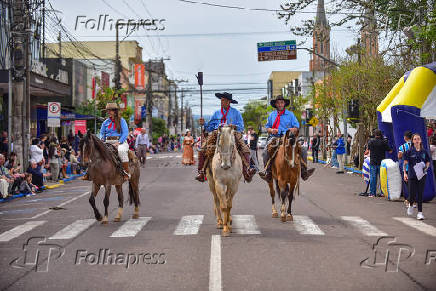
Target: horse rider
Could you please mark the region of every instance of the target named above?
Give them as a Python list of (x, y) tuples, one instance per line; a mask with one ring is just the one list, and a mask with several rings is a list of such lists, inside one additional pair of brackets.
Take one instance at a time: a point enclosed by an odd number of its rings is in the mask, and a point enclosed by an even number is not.
[[(266, 181), (271, 181), (272, 177), (271, 166), (274, 158), (273, 153), (277, 151), (279, 146), (279, 137), (285, 134), (288, 129), (291, 129), (291, 131), (294, 135), (298, 135), (299, 123), (293, 112), (284, 109), (290, 104), (290, 100), (284, 98), (280, 95), (274, 99), (269, 102), (276, 110), (270, 113), (268, 117), (266, 126), (268, 134), (268, 140), (263, 155), (264, 165), (269, 164), (263, 172), (259, 172), (259, 176)], [(303, 162), (301, 164), (301, 176), (303, 180), (307, 180), (313, 173), (315, 169), (314, 168), (307, 170), (307, 161), (302, 157)], [(307, 158), (307, 150), (302, 146), (302, 156)]]
[(129, 158), (128, 156), (129, 146), (127, 142), (127, 138), (129, 133), (128, 125), (124, 118), (121, 117), (117, 103), (107, 103), (106, 108), (107, 112), (109, 116), (103, 123), (101, 127), (100, 134), (100, 138), (104, 141), (113, 145), (117, 148), (119, 157), (121, 161), (124, 172), (124, 180), (128, 180), (130, 178), (129, 169)]
[[(223, 124), (229, 124), (236, 126), (235, 139), (237, 149), (242, 159), (244, 180), (251, 183), (252, 178), (256, 171), (252, 168), (250, 168), (250, 150), (243, 140), (242, 133), (244, 130), (244, 124), (241, 113), (236, 109), (230, 106), (230, 104), (237, 104), (238, 102), (232, 98), (232, 94), (225, 92), (223, 93), (216, 93), (215, 96), (219, 99), (221, 99), (221, 108), (214, 113), (210, 121), (205, 126), (205, 130), (208, 135), (205, 143), (203, 143), (198, 155), (198, 175), (194, 178), (201, 182), (205, 182), (205, 166), (207, 167), (208, 161), (212, 159), (215, 152), (215, 150), (219, 126)], [(199, 124), (203, 126), (205, 123), (203, 118), (199, 118)]]

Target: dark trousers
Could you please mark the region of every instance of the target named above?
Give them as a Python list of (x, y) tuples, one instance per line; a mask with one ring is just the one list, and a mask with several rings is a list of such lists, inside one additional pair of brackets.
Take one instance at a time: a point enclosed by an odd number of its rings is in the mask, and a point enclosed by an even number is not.
[(313, 163), (318, 163), (318, 157), (319, 149), (317, 148), (312, 148), (312, 151)]
[(424, 191), (426, 176), (425, 176), (420, 180), (414, 179), (410, 179), (408, 180), (409, 192), (409, 200), (411, 207), (415, 201), (417, 202), (418, 206), (418, 212), (422, 212), (423, 193)]

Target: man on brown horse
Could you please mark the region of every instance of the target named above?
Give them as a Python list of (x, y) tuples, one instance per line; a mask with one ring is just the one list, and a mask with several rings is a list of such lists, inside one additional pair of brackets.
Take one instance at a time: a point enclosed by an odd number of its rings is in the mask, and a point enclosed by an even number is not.
[[(225, 92), (223, 93), (216, 93), (215, 96), (219, 99), (221, 99), (221, 109), (216, 111), (209, 122), (205, 126), (205, 130), (208, 135), (205, 143), (203, 143), (198, 155), (198, 174), (195, 179), (201, 182), (205, 182), (205, 168), (210, 160), (212, 159), (215, 153), (216, 143), (218, 134), (217, 130), (221, 124), (230, 124), (236, 127), (235, 135), (236, 145), (239, 153), (242, 159), (244, 180), (251, 183), (252, 178), (256, 171), (250, 167), (250, 149), (245, 143), (242, 138), (242, 133), (244, 129), (244, 123), (241, 114), (237, 109), (230, 107), (230, 103), (237, 104), (238, 102), (232, 98), (232, 94)], [(202, 126), (205, 124), (204, 119), (200, 118), (199, 122)]]
[[(114, 103), (107, 103), (106, 107), (109, 117), (103, 123), (101, 127), (100, 134), (101, 139), (106, 142), (111, 144), (116, 147), (118, 151), (118, 155), (122, 163), (124, 178), (125, 181), (129, 180), (130, 176), (129, 171), (129, 159), (128, 155), (129, 147), (127, 141), (129, 131), (127, 123), (124, 118), (120, 117), (118, 104)], [(83, 180), (90, 180), (87, 173), (83, 178)]]
[[(279, 137), (285, 134), (288, 129), (290, 129), (294, 135), (297, 135), (299, 127), (299, 122), (293, 113), (285, 109), (290, 103), (289, 99), (284, 99), (281, 95), (270, 102), (272, 107), (277, 108), (269, 115), (266, 126), (269, 135), (267, 145), (263, 154), (264, 164), (268, 166), (261, 172), (259, 172), (259, 176), (266, 181), (271, 181), (272, 177), (271, 168), (272, 163), (279, 146)], [(301, 164), (301, 178), (306, 181), (313, 173), (315, 169), (314, 168), (307, 170), (307, 161), (303, 161)], [(307, 153), (302, 155), (307, 157)], [(302, 148), (302, 152), (306, 149)]]

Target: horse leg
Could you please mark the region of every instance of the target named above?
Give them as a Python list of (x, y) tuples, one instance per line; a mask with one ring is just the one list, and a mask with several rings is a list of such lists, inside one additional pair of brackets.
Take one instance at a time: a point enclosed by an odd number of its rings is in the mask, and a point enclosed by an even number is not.
[(89, 198), (89, 202), (92, 207), (97, 221), (101, 221), (102, 219), (102, 217), (97, 208), (95, 204), (95, 197), (96, 197), (101, 186), (101, 185), (93, 183), (92, 188), (92, 190), (91, 194)]
[(123, 212), (123, 196), (122, 185), (116, 185), (115, 187), (118, 195), (118, 199), (119, 205), (117, 216), (114, 218), (114, 222), (119, 222), (121, 219)]
[(103, 219), (101, 223), (104, 224), (108, 224), (108, 213), (109, 199), (111, 191), (111, 186), (109, 185), (105, 185), (105, 197), (103, 201), (105, 209), (105, 211)]
[(221, 214), (220, 203), (219, 198), (217, 192), (216, 194), (215, 184), (211, 175), (208, 174), (207, 177), (208, 183), (209, 181), (209, 186), (210, 190), (213, 195), (214, 203), (214, 212), (216, 217), (217, 225), (217, 229), (222, 229), (223, 227), (222, 212)]
[(229, 236), (230, 232), (228, 225), (229, 221), (229, 213), (228, 209), (226, 193), (227, 193), (227, 187), (226, 185), (222, 185), (218, 183), (215, 183), (215, 188), (219, 198), (221, 211), (223, 215), (223, 226), (222, 235), (225, 236)]
[(131, 179), (129, 186), (129, 191), (133, 191), (134, 199), (133, 198), (135, 206), (134, 213), (132, 217), (134, 219), (138, 219), (139, 217), (139, 206), (140, 202), (139, 195), (139, 176), (138, 179), (134, 181)]
[(272, 217), (274, 218), (278, 218), (278, 213), (275, 206), (275, 192), (273, 184), (273, 181), (268, 182), (268, 183), (270, 194), (272, 201)]
[(292, 207), (292, 203), (294, 196), (294, 191), (295, 187), (291, 189), (288, 194), (288, 203), (287, 215), (286, 220), (289, 221), (293, 221), (293, 217), (291, 209)]
[(285, 213), (286, 209), (285, 201), (287, 194), (287, 184), (284, 182), (280, 180), (278, 180), (277, 184), (277, 188), (279, 189), (281, 205), (280, 212), (281, 210), (280, 217), (282, 222), (284, 222), (286, 221), (286, 217)]

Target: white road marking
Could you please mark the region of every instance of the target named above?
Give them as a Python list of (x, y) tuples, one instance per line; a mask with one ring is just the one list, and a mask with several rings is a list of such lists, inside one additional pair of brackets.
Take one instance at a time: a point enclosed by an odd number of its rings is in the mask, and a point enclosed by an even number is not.
[(209, 291), (220, 291), (222, 290), (221, 267), (221, 236), (219, 235), (212, 235), (211, 242), (210, 268), (209, 277)]
[(302, 234), (313, 235), (325, 235), (325, 233), (314, 223), (312, 219), (307, 216), (298, 215), (294, 215), (294, 224), (297, 231)]
[(87, 229), (97, 221), (94, 219), (85, 219), (83, 220), (78, 220), (59, 231), (49, 238), (50, 239), (70, 239), (75, 237)]
[(45, 221), (30, 221), (18, 226), (17, 226), (12, 229), (1, 234), (0, 235), (0, 242), (6, 242), (11, 240), (33, 229), (38, 226), (42, 225), (47, 222)]
[(386, 236), (387, 234), (376, 227), (370, 224), (368, 221), (356, 216), (341, 216), (341, 219), (346, 221), (348, 222), (356, 228), (363, 234), (367, 236)]
[(400, 217), (394, 217), (392, 218), (403, 223), (422, 232), (431, 236), (436, 237), (436, 227), (433, 226), (425, 223), (414, 218)]
[(261, 234), (261, 233), (257, 226), (254, 215), (232, 215), (233, 230), (238, 234)]
[(123, 224), (117, 231), (113, 232), (111, 236), (109, 237), (134, 237), (151, 219), (151, 217), (140, 217), (137, 219), (130, 219)]
[(188, 216), (183, 216), (174, 232), (174, 235), (194, 235), (198, 233), (201, 225), (203, 221), (204, 215), (190, 215)]

